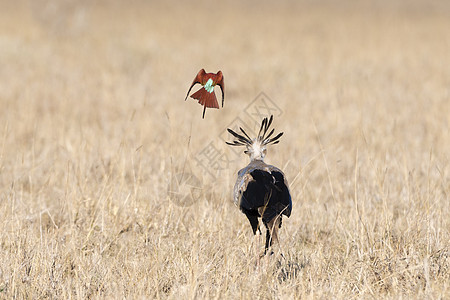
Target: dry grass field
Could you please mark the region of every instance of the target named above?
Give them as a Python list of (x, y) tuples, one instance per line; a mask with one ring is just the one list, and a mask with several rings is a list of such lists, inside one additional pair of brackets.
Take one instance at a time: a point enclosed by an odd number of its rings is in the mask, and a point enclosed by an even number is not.
[[(225, 1), (165, 2), (141, 1), (2, 1), (0, 10), (0, 299), (102, 299), (106, 298), (243, 299), (355, 299), (450, 299), (450, 4), (446, 1), (280, 1)], [(279, 143), (268, 150), (266, 161), (285, 170), (294, 201), (292, 216), (282, 221), (281, 246), (284, 258), (277, 254), (257, 261), (257, 255), (263, 248), (263, 238), (254, 238), (247, 220), (231, 201), (236, 172), (248, 163), (248, 157), (225, 144), (225, 128), (241, 123), (249, 129), (262, 119), (253, 112), (274, 113), (275, 130), (286, 132)], [(225, 106), (219, 110), (207, 109), (205, 119), (201, 119), (202, 108), (193, 100), (183, 101), (189, 86), (199, 68), (224, 72), (226, 88)]]

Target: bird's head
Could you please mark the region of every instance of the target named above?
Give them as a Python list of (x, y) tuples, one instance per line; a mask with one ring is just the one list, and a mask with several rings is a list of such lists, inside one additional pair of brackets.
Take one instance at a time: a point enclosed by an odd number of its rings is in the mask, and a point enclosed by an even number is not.
[(267, 149), (267, 145), (273, 144), (277, 144), (279, 142), (279, 138), (283, 135), (283, 131), (274, 137), (270, 137), (274, 134), (274, 128), (269, 132), (269, 128), (273, 120), (273, 116), (271, 116), (270, 119), (264, 117), (259, 131), (257, 137), (252, 139), (241, 127), (239, 128), (244, 135), (239, 134), (232, 130), (228, 128), (227, 130), (237, 139), (232, 142), (225, 142), (229, 145), (234, 146), (246, 146), (245, 154), (249, 155), (251, 161), (258, 160), (263, 160), (266, 154)]
[(246, 145), (247, 150), (244, 151), (245, 154), (249, 155), (251, 161), (256, 160), (263, 160), (266, 154), (267, 150), (265, 146), (260, 142), (256, 139), (253, 139), (251, 145)]

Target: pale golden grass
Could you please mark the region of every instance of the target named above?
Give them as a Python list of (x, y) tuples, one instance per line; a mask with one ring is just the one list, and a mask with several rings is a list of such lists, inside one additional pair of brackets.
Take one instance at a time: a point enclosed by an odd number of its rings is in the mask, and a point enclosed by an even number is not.
[[(310, 298), (315, 299), (338, 298), (449, 298), (450, 182), (450, 6), (443, 1), (383, 4), (314, 2), (272, 4), (267, 1), (253, 1), (248, 4), (200, 2), (187, 5), (132, 2), (127, 6), (111, 2), (70, 2), (46, 11), (47, 0), (37, 4), (2, 1), (0, 15), (0, 299), (47, 298), (230, 298)], [(253, 237), (247, 220), (231, 202), (231, 193), (237, 170), (248, 162), (243, 154), (238, 160), (218, 136), (262, 90), (284, 111), (274, 120), (275, 129), (286, 132), (279, 144), (269, 149), (266, 161), (285, 169), (293, 197), (293, 216), (284, 220), (280, 238), (285, 259), (273, 256), (256, 265), (255, 259), (264, 244)], [(225, 109), (207, 111), (205, 120), (201, 120), (201, 107), (192, 100), (183, 101), (188, 87), (196, 72), (203, 67), (208, 71), (224, 71), (226, 92)], [(200, 179), (200, 197), (191, 205), (183, 206), (167, 190), (172, 178), (183, 171)], [(210, 142), (235, 160), (214, 179), (197, 164), (195, 158)]]

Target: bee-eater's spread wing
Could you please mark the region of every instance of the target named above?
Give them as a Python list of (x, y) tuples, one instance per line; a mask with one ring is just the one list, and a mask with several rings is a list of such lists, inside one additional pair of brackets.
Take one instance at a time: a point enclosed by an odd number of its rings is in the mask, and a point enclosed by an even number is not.
[(205, 77), (206, 73), (204, 69), (201, 69), (196, 76), (191, 85), (187, 93), (185, 100), (186, 101), (193, 86), (198, 83), (204, 85), (206, 82)]
[(217, 82), (216, 84), (221, 88), (222, 96), (222, 108), (224, 104), (224, 89), (225, 91), (224, 79), (223, 75), (221, 71), (220, 70), (217, 74)]

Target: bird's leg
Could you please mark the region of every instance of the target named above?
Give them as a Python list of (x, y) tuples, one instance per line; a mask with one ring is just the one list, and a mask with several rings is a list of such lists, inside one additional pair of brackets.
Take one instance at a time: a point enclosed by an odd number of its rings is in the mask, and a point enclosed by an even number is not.
[(264, 251), (259, 255), (259, 260), (263, 258), (266, 254), (268, 249), (269, 249), (271, 240), (271, 238), (269, 230), (267, 228), (266, 235), (266, 239)]
[[(259, 225), (256, 234), (255, 232), (256, 243), (255, 243), (258, 249), (261, 244), (261, 239), (262, 233), (260, 228)], [(265, 252), (263, 252), (258, 255), (256, 260), (256, 264), (259, 265), (260, 261), (260, 260), (265, 254)]]
[(272, 244), (272, 238), (270, 233), (270, 229), (268, 228), (267, 227), (266, 234), (266, 241), (265, 246), (264, 255), (266, 254), (269, 248)]
[[(266, 224), (267, 230), (266, 237), (265, 254), (269, 248), (275, 243), (275, 244), (279, 244), (278, 235), (278, 230), (280, 226), (280, 224), (281, 218), (277, 216), (278, 217), (273, 218), (271, 221)], [(274, 254), (272, 250), (270, 254)]]

